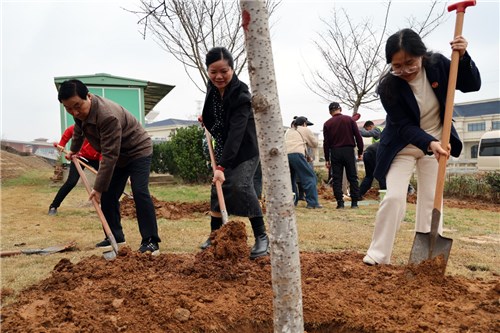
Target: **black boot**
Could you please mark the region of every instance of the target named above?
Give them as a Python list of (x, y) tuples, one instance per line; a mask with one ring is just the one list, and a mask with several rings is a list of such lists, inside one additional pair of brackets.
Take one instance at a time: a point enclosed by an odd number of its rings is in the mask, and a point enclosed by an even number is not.
[(252, 227), (255, 239), (255, 243), (251, 250), (250, 259), (255, 259), (259, 257), (269, 255), (269, 239), (266, 233), (263, 217), (253, 217), (255, 218), (250, 218), (250, 220)]
[(336, 209), (344, 209), (344, 201), (337, 201), (337, 205)]
[[(217, 217), (211, 216), (211, 233), (219, 229), (222, 225), (222, 219), (221, 217)], [(210, 235), (207, 240), (200, 246), (200, 249), (204, 250), (210, 246), (211, 246), (211, 240)]]

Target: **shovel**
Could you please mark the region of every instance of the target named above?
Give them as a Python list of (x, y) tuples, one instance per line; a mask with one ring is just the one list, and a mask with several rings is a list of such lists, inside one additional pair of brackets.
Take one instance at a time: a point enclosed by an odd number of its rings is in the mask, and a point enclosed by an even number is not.
[[(222, 185), (220, 181), (216, 181), (215, 183), (217, 194), (219, 205), (221, 211), (222, 219), (222, 223), (225, 224), (228, 222), (228, 215), (226, 209), (225, 202), (222, 189)], [(211, 135), (207, 129), (205, 127), (205, 135), (207, 142), (208, 147), (213, 171), (215, 174), (216, 168), (216, 164), (214, 152), (213, 150), (212, 139)]]
[[(80, 164), (84, 166), (95, 175), (97, 174), (97, 170), (96, 170), (90, 165), (81, 160), (82, 159), (83, 159), (88, 162), (88, 160), (81, 156), (79, 156), (79, 158)], [(68, 154), (68, 151), (65, 150), (63, 146), (57, 145), (58, 150), (65, 153), (66, 154)], [(123, 194), (128, 197), (128, 198), (133, 199), (133, 196), (124, 191), (123, 190)]]
[[(414, 264), (418, 264), (423, 261), (442, 256), (443, 274), (446, 268), (453, 240), (442, 236), (438, 234), (439, 223), (441, 216), (441, 209), (443, 197), (446, 168), (447, 156), (441, 155), (439, 159), (438, 173), (437, 178), (434, 202), (431, 220), (431, 229), (429, 233), (416, 232), (414, 241), (410, 255), (409, 263)], [(441, 144), (443, 149), (447, 150), (449, 144), (450, 138), (455, 91), (456, 87), (459, 58), (459, 51), (453, 51), (451, 61), (443, 125)], [(455, 28), (455, 37), (462, 34), (463, 22), (466, 7), (475, 5), (477, 1), (472, 0), (458, 3), (449, 6), (448, 11), (456, 10), (457, 14)]]
[(32, 249), (26, 249), (10, 251), (6, 251), (0, 252), (0, 257), (8, 257), (23, 254), (27, 255), (36, 254), (46, 255), (64, 251), (73, 250), (76, 246), (76, 241), (72, 241), (67, 243), (49, 247), (44, 248)]
[[(112, 247), (112, 251), (107, 251), (103, 253), (103, 257), (107, 260), (115, 259), (118, 252), (118, 246), (114, 236), (99, 205), (99, 204), (95, 198), (92, 198), (92, 202), (96, 210), (101, 221), (102, 226), (106, 235), (110, 242)], [(90, 195), (92, 191), (90, 185), (82, 168), (80, 164), (82, 162), (78, 159), (76, 155), (73, 155), (72, 160), (79, 173), (82, 180), (89, 195)]]

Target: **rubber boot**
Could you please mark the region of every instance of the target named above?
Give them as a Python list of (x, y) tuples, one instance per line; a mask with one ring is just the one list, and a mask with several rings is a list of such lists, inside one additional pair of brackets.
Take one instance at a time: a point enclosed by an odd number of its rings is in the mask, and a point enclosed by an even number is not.
[(269, 254), (269, 239), (266, 233), (263, 217), (253, 217), (255, 218), (250, 218), (250, 220), (252, 227), (255, 239), (255, 243), (251, 250), (250, 259), (255, 259), (259, 257), (265, 256)]
[[(217, 217), (211, 216), (211, 233), (219, 229), (222, 225), (222, 217)], [(210, 235), (205, 242), (199, 247), (203, 250), (204, 250), (210, 246), (211, 246), (211, 240)]]

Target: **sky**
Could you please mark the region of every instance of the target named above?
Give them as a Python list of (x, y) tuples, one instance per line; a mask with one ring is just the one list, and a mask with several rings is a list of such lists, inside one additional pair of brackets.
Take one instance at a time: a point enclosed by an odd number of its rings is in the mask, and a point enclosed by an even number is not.
[[(138, 0), (68, 0), (46, 1), (0, 0), (1, 24), (1, 83), (1, 139), (28, 141), (40, 138), (59, 142), (61, 131), (57, 94), (53, 77), (87, 75), (102, 73), (176, 86), (154, 109), (158, 114), (154, 121), (171, 118), (194, 120), (200, 112), (204, 94), (197, 89), (185, 73), (183, 66), (157, 44), (151, 37), (143, 38), (135, 15), (124, 10), (138, 8)], [(322, 60), (312, 41), (326, 29), (322, 20), (331, 17), (334, 9), (344, 8), (354, 21), (370, 18), (375, 26), (380, 25), (385, 9), (382, 1), (345, 1), (284, 0), (272, 17), (271, 41), (283, 124), (288, 127), (294, 116), (305, 116), (315, 124), (310, 128), (317, 133), (321, 132), (323, 124), (330, 116), (327, 107), (329, 103), (309, 90), (305, 83), (311, 74), (311, 69), (321, 68)], [(468, 50), (481, 72), (483, 85), (479, 92), (464, 94), (457, 91), (455, 97), (456, 104), (500, 97), (499, 82), (499, 44), (500, 0), (478, 1), (476, 6), (468, 8), (465, 15), (463, 34), (469, 42)], [(412, 15), (422, 19), (428, 9), (429, 1), (412, 1), (394, 0), (389, 19), (389, 31), (393, 32), (406, 27), (406, 18)], [(453, 37), (456, 13), (446, 13), (449, 19), (423, 40), (429, 49), (450, 56), (449, 42)], [(383, 109), (377, 104), (373, 104), (373, 110), (360, 109), (361, 121), (386, 118)], [(246, 72), (239, 77), (249, 84)], [(347, 107), (343, 107), (344, 114), (351, 114)], [(447, 5), (459, 1), (441, 3)]]

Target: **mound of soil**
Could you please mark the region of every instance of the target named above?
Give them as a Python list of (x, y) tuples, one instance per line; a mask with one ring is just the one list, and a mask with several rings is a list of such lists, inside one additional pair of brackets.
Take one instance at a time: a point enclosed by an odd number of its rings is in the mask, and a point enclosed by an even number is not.
[[(243, 222), (230, 222), (212, 237), (216, 245), (198, 254), (162, 254), (155, 257), (131, 251), (128, 247), (122, 248), (114, 261), (108, 261), (94, 255), (75, 264), (64, 258), (54, 268), (50, 277), (21, 292), (17, 302), (2, 308), (1, 323), (3, 332), (202, 332), (273, 332), (273, 299), (270, 257), (263, 257), (253, 261), (248, 258), (249, 249), (239, 244), (246, 244)], [(445, 276), (439, 273), (439, 262), (429, 261), (417, 266), (367, 266), (362, 263), (362, 255), (354, 252), (334, 253), (301, 253), (303, 308), (306, 332), (347, 332), (352, 333), (381, 332), (500, 332), (500, 279), (487, 281)]]

